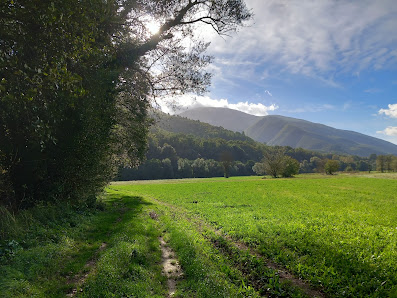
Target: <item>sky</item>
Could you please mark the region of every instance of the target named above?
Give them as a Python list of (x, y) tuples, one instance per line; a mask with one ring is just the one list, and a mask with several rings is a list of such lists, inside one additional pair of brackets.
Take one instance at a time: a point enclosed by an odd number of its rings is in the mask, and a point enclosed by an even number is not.
[(339, 129), (352, 130), (389, 141), (397, 145), (397, 0), (319, 0), (246, 0), (247, 6), (253, 11), (254, 19), (247, 25), (229, 37), (220, 37), (215, 34), (208, 34), (208, 30), (201, 35), (212, 42), (207, 52), (215, 58), (209, 69), (213, 74), (212, 84), (207, 94), (193, 98), (191, 95), (184, 96), (179, 103), (180, 109), (174, 111), (163, 109), (168, 112), (175, 113), (199, 106), (227, 107), (255, 115), (280, 115), (302, 119), (331, 126)]

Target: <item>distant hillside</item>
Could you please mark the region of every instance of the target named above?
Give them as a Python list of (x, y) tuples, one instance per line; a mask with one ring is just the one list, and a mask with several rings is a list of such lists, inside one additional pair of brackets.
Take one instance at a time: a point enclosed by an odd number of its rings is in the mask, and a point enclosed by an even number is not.
[(280, 116), (270, 115), (264, 117), (246, 130), (247, 135), (260, 142), (265, 142), (269, 145), (273, 145), (290, 146), (294, 148), (300, 147), (305, 149), (314, 150), (325, 152), (333, 152), (341, 154), (348, 154), (362, 156), (368, 156), (373, 153), (380, 154), (397, 154), (397, 146), (386, 141), (355, 132), (351, 131), (337, 129), (327, 126), (303, 120)]
[[(225, 168), (222, 162), (223, 157), (231, 158), (234, 162), (229, 165), (230, 175), (237, 176), (254, 175), (253, 165), (262, 160), (265, 152), (272, 148), (260, 142), (256, 141), (241, 133), (228, 130), (195, 120), (188, 119), (180, 116), (173, 116), (162, 113), (153, 113), (156, 122), (151, 128), (148, 140), (149, 147), (146, 156), (147, 160), (137, 168), (121, 168), (117, 179), (124, 180), (159, 179), (213, 177), (219, 177), (225, 175)], [(297, 160), (300, 164), (301, 173), (323, 172), (324, 162), (328, 159), (339, 160), (341, 172), (348, 169), (353, 170), (367, 171), (375, 168), (375, 158), (364, 158), (341, 155), (297, 148), (285, 147), (285, 154)], [(285, 126), (283, 122), (287, 117), (274, 116), (270, 117), (259, 117), (255, 124), (249, 127), (255, 132), (269, 129), (263, 120), (274, 118), (278, 119), (278, 125), (272, 125), (273, 130), (268, 142), (278, 138), (283, 142), (287, 140), (294, 140), (298, 142), (301, 134), (306, 134), (303, 128), (299, 130), (290, 125)], [(313, 132), (310, 140), (322, 138)], [(299, 122), (306, 123), (306, 121), (294, 119)], [(285, 136), (286, 140), (282, 140), (281, 136)], [(229, 111), (222, 110), (225, 114)]]
[(218, 126), (214, 126), (207, 123), (201, 122), (197, 120), (194, 120), (183, 117), (177, 115), (173, 116), (168, 114), (162, 113), (158, 113), (155, 117), (155, 127), (163, 129), (167, 131), (175, 133), (190, 134), (200, 138), (221, 138), (227, 140), (234, 140), (254, 142), (254, 140), (247, 136), (239, 132), (235, 132)]
[(249, 127), (261, 119), (261, 117), (248, 114), (238, 111), (226, 108), (216, 108), (202, 107), (185, 111), (179, 114), (180, 116), (195, 120), (199, 120), (206, 123), (216, 126), (219, 126), (224, 128), (230, 130), (237, 132), (242, 132)]
[(294, 148), (301, 148), (329, 153), (346, 154), (362, 156), (368, 156), (373, 153), (378, 154), (397, 154), (397, 146), (389, 142), (352, 131), (336, 129), (328, 126), (307, 121), (288, 117), (272, 115), (261, 117), (251, 115), (238, 111), (222, 108), (200, 108), (184, 112), (179, 115), (188, 117), (209, 123), (214, 123), (227, 129), (238, 131), (244, 131), (246, 135), (257, 141), (266, 143), (270, 145), (290, 146)]

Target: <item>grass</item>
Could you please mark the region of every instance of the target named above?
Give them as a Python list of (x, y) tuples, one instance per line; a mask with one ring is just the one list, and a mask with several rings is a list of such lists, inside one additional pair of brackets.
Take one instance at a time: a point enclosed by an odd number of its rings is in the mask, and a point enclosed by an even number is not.
[[(158, 237), (163, 236), (172, 247), (184, 270), (183, 279), (179, 281), (176, 297), (259, 297), (253, 288), (244, 285), (244, 278), (239, 271), (234, 270), (224, 256), (217, 256), (218, 251), (186, 218), (164, 206), (155, 205), (138, 196), (127, 195), (121, 192), (109, 190), (105, 201), (105, 210), (88, 209), (81, 212), (62, 206), (42, 207), (20, 214), (11, 221), (15, 224), (2, 230), (13, 239), (2, 239), (2, 254), (0, 265), (0, 297), (63, 297), (71, 293), (78, 297), (165, 297), (168, 291), (166, 277), (162, 275), (161, 254)], [(19, 234), (7, 233), (18, 229)]]
[[(167, 279), (162, 273), (162, 261), (159, 237), (164, 238), (184, 272), (178, 281), (175, 297), (306, 297), (305, 293), (291, 283), (280, 280), (278, 272), (267, 265), (266, 257), (330, 296), (363, 297), (397, 297), (397, 232), (396, 175), (371, 174), (338, 176), (301, 175), (294, 179), (262, 179), (258, 177), (244, 177), (150, 181), (112, 184), (99, 208), (77, 209), (68, 205), (42, 206), (14, 215), (1, 210), (0, 240), (0, 297), (63, 297), (72, 292), (78, 297), (165, 297), (168, 292)], [(261, 254), (265, 259), (249, 251), (236, 246), (234, 242), (242, 243)]]
[(163, 297), (166, 292), (165, 280), (161, 274), (160, 255), (158, 240), (159, 232), (153, 224), (145, 219), (146, 215), (145, 211), (150, 204), (134, 196), (126, 199), (119, 195), (110, 195), (105, 200), (106, 210), (87, 209), (79, 211), (63, 206), (40, 207), (21, 213), (13, 219), (13, 224), (8, 230), (18, 230), (19, 234), (10, 234), (4, 229), (4, 235), (9, 235), (8, 239), (2, 239), (1, 245), (0, 274), (0, 292), (2, 297), (63, 297), (77, 288), (77, 296), (90, 297), (107, 297), (115, 295), (119, 297), (129, 295), (133, 297)]
[(260, 250), (262, 254), (280, 264), (312, 284), (321, 288), (330, 295), (355, 297), (360, 296), (384, 297), (396, 295), (397, 275), (395, 269), (397, 265), (397, 206), (396, 201), (397, 185), (393, 179), (383, 179), (376, 175), (377, 179), (372, 179), (365, 176), (340, 175), (325, 179), (315, 176), (293, 179), (271, 179), (249, 178), (186, 180), (181, 183), (166, 181), (162, 183), (135, 183), (131, 185), (115, 185), (111, 187), (129, 195), (138, 195), (150, 199), (151, 197), (171, 205), (178, 206), (200, 217), (223, 233), (242, 241)]
[(107, 238), (107, 248), (98, 260), (95, 268), (82, 287), (81, 297), (164, 297), (166, 293), (166, 280), (161, 273), (161, 253), (158, 240), (160, 232), (155, 221), (150, 220), (147, 211), (151, 204), (146, 202), (138, 197), (125, 197), (121, 194), (113, 193), (107, 198), (118, 205), (119, 217), (115, 220), (113, 231)]
[(81, 210), (64, 205), (56, 206), (39, 206), (28, 211), (23, 211), (17, 216), (13, 216), (13, 220), (8, 229), (4, 225), (0, 247), (0, 291), (4, 297), (59, 296), (68, 291), (71, 286), (67, 282), (69, 277), (79, 271), (98, 248), (114, 216), (111, 212), (105, 213), (95, 209), (85, 209)]
[(167, 208), (161, 208), (163, 211), (161, 216), (167, 233), (167, 239), (169, 244), (174, 250), (179, 260), (184, 273), (184, 278), (179, 281), (177, 291), (174, 297), (259, 297), (253, 288), (241, 288), (243, 277), (240, 272), (233, 269), (227, 259), (223, 256), (197, 231), (195, 226), (187, 220), (179, 213), (170, 212)]

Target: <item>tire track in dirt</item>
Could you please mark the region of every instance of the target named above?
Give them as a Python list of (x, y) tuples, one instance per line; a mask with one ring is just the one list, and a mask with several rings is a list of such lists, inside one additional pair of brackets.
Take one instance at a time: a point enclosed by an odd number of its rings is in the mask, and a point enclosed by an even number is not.
[[(85, 269), (83, 273), (81, 272), (72, 277), (67, 280), (67, 284), (75, 284), (75, 287), (65, 296), (70, 297), (76, 297), (79, 288), (81, 293), (83, 291), (82, 287), (90, 274), (92, 273), (95, 268), (96, 264), (99, 254), (107, 248), (107, 244), (106, 242), (102, 242), (100, 246), (96, 252), (94, 253), (92, 258), (85, 264), (84, 269)], [(129, 211), (129, 208), (123, 207), (118, 210), (120, 214), (113, 224), (113, 225), (118, 223), (122, 221), (122, 217), (125, 212)], [(110, 232), (108, 232), (108, 236), (110, 236)]]
[(241, 251), (247, 252), (251, 255), (257, 257), (265, 262), (267, 267), (277, 272), (280, 282), (289, 282), (294, 286), (300, 289), (307, 295), (310, 297), (324, 298), (327, 297), (324, 293), (319, 290), (315, 289), (307, 282), (297, 277), (283, 267), (271, 261), (262, 255), (256, 250), (248, 246), (244, 243), (240, 241), (237, 241), (226, 235), (223, 235), (220, 230), (215, 228), (206, 222), (196, 217), (194, 218), (188, 216), (188, 212), (182, 208), (158, 200), (152, 197), (149, 198), (159, 205), (168, 207), (171, 210), (176, 213), (177, 212), (187, 220), (192, 223), (196, 226), (198, 231), (216, 247), (217, 247), (215, 243), (205, 234), (203, 230), (206, 229), (212, 232), (216, 235), (221, 237), (229, 243), (230, 243)]
[[(294, 275), (281, 266), (269, 260), (263, 256), (257, 251), (249, 247), (244, 243), (234, 240), (227, 236), (223, 235), (218, 231), (214, 231), (216, 235), (221, 237), (241, 251), (248, 252), (251, 256), (255, 256), (255, 257), (264, 261), (267, 267), (277, 272), (278, 277), (281, 282), (288, 282), (292, 283), (295, 287), (300, 288), (304, 293), (310, 297), (324, 298), (327, 296), (320, 291), (313, 288), (308, 283)], [(219, 248), (220, 246), (215, 242), (212, 239), (206, 238), (213, 243), (215, 247)]]
[(82, 286), (85, 282), (89, 275), (93, 270), (96, 264), (97, 258), (100, 252), (101, 252), (106, 249), (107, 245), (107, 243), (103, 242), (95, 253), (93, 258), (91, 259), (85, 264), (84, 269), (85, 267), (88, 271), (84, 273), (80, 273), (76, 275), (72, 278), (67, 281), (68, 284), (73, 284), (77, 285), (65, 296), (70, 297), (75, 297), (78, 292), (79, 287), (81, 292), (82, 290)]
[[(175, 254), (171, 247), (164, 241), (163, 237), (159, 237), (160, 246), (162, 258), (162, 274), (167, 278), (168, 296), (166, 297), (173, 297), (175, 293), (177, 288), (176, 286), (179, 279), (183, 278), (183, 272), (181, 267), (178, 261), (175, 257)], [(154, 220), (158, 220), (158, 215), (154, 211), (150, 211), (149, 216)]]
[(163, 273), (167, 278), (168, 293), (168, 297), (172, 297), (175, 293), (177, 288), (177, 281), (183, 277), (183, 273), (178, 261), (175, 257), (173, 250), (169, 247), (162, 237), (159, 238), (162, 255), (162, 259)]

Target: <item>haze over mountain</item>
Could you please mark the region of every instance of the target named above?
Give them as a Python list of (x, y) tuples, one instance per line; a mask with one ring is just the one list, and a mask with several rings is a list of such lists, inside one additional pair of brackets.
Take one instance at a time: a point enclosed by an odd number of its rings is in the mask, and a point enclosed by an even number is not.
[(199, 108), (190, 109), (178, 115), (194, 120), (198, 120), (215, 126), (220, 126), (226, 129), (238, 132), (241, 132), (252, 125), (263, 117), (251, 115), (243, 112), (231, 109), (225, 108), (220, 108), (198, 107)]
[(378, 154), (397, 154), (397, 145), (391, 143), (383, 140), (352, 131), (336, 129), (328, 126), (299, 119), (275, 115), (271, 115), (260, 117), (238, 111), (225, 108), (201, 107), (183, 112), (179, 115), (190, 119), (197, 120), (238, 132), (243, 132), (248, 136), (259, 142), (264, 142), (269, 145), (290, 146), (294, 148), (300, 147), (305, 149), (343, 154), (349, 154), (361, 156), (368, 156), (373, 153)]

